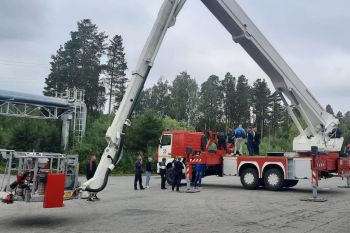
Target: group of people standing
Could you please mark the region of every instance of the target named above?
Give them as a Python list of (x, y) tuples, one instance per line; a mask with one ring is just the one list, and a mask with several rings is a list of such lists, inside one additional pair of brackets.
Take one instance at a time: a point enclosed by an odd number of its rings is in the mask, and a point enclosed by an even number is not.
[[(227, 145), (234, 144), (234, 152), (232, 152), (236, 155), (242, 155), (243, 153), (243, 145), (246, 138), (248, 140), (244, 143), (248, 146), (247, 147), (249, 155), (258, 155), (260, 154), (259, 145), (260, 147), (261, 136), (256, 127), (251, 127), (251, 126), (247, 128), (247, 132), (242, 126), (243, 125), (240, 125), (234, 130), (231, 128), (228, 129), (227, 136)], [(218, 135), (219, 139), (220, 141), (220, 137)]]
[[(173, 162), (173, 176), (174, 178), (172, 186), (172, 187), (173, 192), (176, 186), (176, 191), (179, 191), (182, 176), (183, 164), (180, 157), (176, 157)], [(141, 156), (139, 156), (135, 164), (135, 170), (134, 189), (137, 190), (137, 182), (139, 185), (139, 189), (144, 191), (145, 187), (144, 189), (142, 182), (143, 165), (143, 161)], [(167, 189), (165, 185), (166, 181), (166, 160), (164, 157), (160, 163), (159, 161), (159, 169), (161, 180), (161, 189)], [(151, 155), (146, 163), (146, 188), (151, 188), (150, 184), (152, 173), (152, 158)]]
[[(248, 127), (247, 132), (242, 128), (242, 124), (234, 130), (234, 137), (235, 141), (234, 152), (235, 155), (242, 155), (243, 151), (243, 147), (244, 139), (247, 138), (246, 144), (249, 155), (258, 155), (260, 154), (260, 150), (259, 148), (261, 140), (261, 134), (258, 132), (256, 127)], [(231, 131), (232, 133), (232, 129), (229, 129), (229, 133)], [(232, 135), (233, 133), (229, 134)]]
[[(236, 155), (243, 155), (243, 144), (245, 143), (247, 146), (248, 154), (252, 156), (253, 155), (259, 155), (260, 153), (259, 147), (261, 140), (261, 135), (258, 131), (256, 127), (247, 127), (247, 131), (240, 125), (234, 130), (231, 128), (228, 129), (227, 133), (223, 132), (217, 132), (217, 138), (213, 135), (208, 132), (202, 136), (201, 143), (201, 151), (205, 151), (207, 147), (209, 153), (216, 153), (217, 150), (220, 149), (228, 150), (233, 147), (234, 148), (233, 153)], [(209, 145), (206, 144), (210, 138)], [(246, 143), (245, 141), (246, 138)]]
[[(139, 186), (140, 190), (146, 189), (143, 186), (142, 181), (143, 165), (143, 161), (141, 156), (139, 156), (135, 164), (135, 174), (134, 185), (134, 189), (137, 190), (137, 183), (139, 183)], [(146, 188), (151, 188), (150, 183), (151, 178), (152, 174), (152, 158), (150, 155), (146, 163)]]

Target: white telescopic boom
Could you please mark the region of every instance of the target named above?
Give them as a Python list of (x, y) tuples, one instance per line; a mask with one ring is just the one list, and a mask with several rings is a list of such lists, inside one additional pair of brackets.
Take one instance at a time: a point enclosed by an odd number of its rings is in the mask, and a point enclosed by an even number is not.
[[(331, 151), (340, 151), (343, 143), (343, 138), (335, 138), (336, 132), (340, 121), (330, 114), (326, 112), (298, 77), (244, 12), (234, 0), (201, 0), (204, 4), (214, 15), (228, 31), (232, 36), (233, 40), (241, 45), (245, 51), (249, 54), (268, 76), (271, 80), (276, 90), (279, 91), (283, 101), (287, 106), (288, 111), (301, 134), (293, 140), (293, 149), (297, 151), (310, 151), (311, 146), (317, 146), (320, 150)], [(294, 107), (298, 110), (308, 127), (304, 131), (293, 111)], [(288, 104), (287, 99), (289, 100), (290, 104)]]
[(86, 191), (97, 192), (103, 190), (107, 183), (109, 173), (120, 160), (121, 159), (123, 142), (124, 127), (130, 125), (130, 119), (138, 98), (142, 90), (147, 77), (166, 32), (168, 28), (174, 25), (176, 17), (186, 0), (165, 0), (162, 5), (150, 34), (142, 51), (125, 94), (117, 111), (114, 119), (106, 134), (106, 139), (108, 144), (105, 149), (93, 178), (84, 183), (81, 188)]

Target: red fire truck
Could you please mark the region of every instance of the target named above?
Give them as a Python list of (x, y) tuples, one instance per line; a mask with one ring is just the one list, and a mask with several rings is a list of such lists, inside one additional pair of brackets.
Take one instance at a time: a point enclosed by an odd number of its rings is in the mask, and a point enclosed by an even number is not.
[[(263, 184), (268, 189), (275, 190), (295, 185), (299, 179), (311, 178), (315, 192), (320, 177), (341, 176), (347, 177), (349, 186), (350, 166), (350, 161), (348, 157), (340, 157), (339, 153), (342, 149), (344, 139), (339, 133), (339, 120), (325, 110), (300, 79), (237, 3), (233, 0), (200, 0), (217, 19), (227, 31), (234, 42), (238, 43), (266, 74), (270, 79), (286, 108), (297, 129), (299, 134), (293, 141), (293, 152), (269, 153), (264, 156), (232, 156), (224, 150), (220, 149), (210, 154), (207, 148), (200, 148), (200, 141), (201, 133), (193, 133), (169, 131), (163, 133), (158, 152), (162, 158), (168, 156), (169, 161), (175, 156), (183, 156), (186, 164), (186, 174), (191, 175), (192, 165), (199, 163), (206, 164), (206, 174), (227, 175), (239, 176), (245, 188), (253, 189)], [(112, 123), (106, 134), (107, 144), (94, 177), (83, 184), (81, 189), (92, 192), (101, 192), (105, 187), (110, 173), (122, 158), (122, 151), (126, 129), (131, 124), (130, 119), (148, 75), (153, 65), (159, 49), (168, 29), (175, 25), (177, 16), (186, 2), (185, 0), (164, 0), (153, 27), (139, 58), (131, 80)], [(216, 134), (212, 134), (215, 141)]]
[(217, 141), (217, 134), (213, 132), (209, 132), (209, 139), (204, 150), (201, 147), (203, 132), (174, 131), (163, 131), (157, 153), (157, 160), (161, 162), (162, 158), (167, 158), (167, 180), (170, 185), (173, 181), (172, 172), (172, 161), (177, 156), (182, 157), (186, 168), (183, 173), (191, 180), (195, 164), (204, 164), (206, 168), (204, 175), (233, 176), (239, 176), (242, 184), (247, 189), (255, 189), (260, 186), (264, 186), (270, 190), (276, 191), (286, 187), (292, 187), (296, 185), (300, 179), (311, 179), (317, 185), (320, 178), (329, 178), (335, 176), (346, 176), (349, 183), (350, 167), (350, 158), (346, 156), (342, 158), (339, 153), (328, 153), (318, 152), (315, 147), (309, 152), (271, 152), (264, 156), (236, 156), (231, 152), (224, 149), (220, 148), (214, 153), (208, 151), (208, 145)]

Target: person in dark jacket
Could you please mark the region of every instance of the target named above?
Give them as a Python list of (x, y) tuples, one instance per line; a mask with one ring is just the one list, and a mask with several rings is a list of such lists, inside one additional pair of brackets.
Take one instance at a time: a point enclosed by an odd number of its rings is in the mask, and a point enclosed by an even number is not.
[[(86, 176), (87, 180), (92, 179), (96, 171), (97, 167), (96, 160), (96, 155), (94, 154), (92, 154), (88, 163), (87, 162), (86, 171)], [(87, 200), (89, 201), (100, 200), (97, 196), (97, 193), (93, 192), (89, 192), (89, 196)]]
[(135, 174), (134, 185), (134, 189), (137, 190), (137, 182), (139, 182), (139, 186), (140, 190), (143, 190), (144, 189), (142, 183), (142, 158), (143, 157), (139, 156), (135, 164)]
[(206, 149), (206, 147), (208, 139), (207, 134), (203, 134), (201, 138), (201, 151), (205, 151)]
[(218, 132), (218, 149), (224, 149), (225, 151), (227, 150), (226, 137), (225, 133), (223, 132)]
[(233, 144), (234, 133), (232, 128), (229, 128), (227, 134), (227, 143), (229, 144)]
[(255, 133), (252, 127), (248, 127), (247, 143), (247, 147), (249, 154), (249, 155), (253, 156), (254, 155), (253, 140), (254, 142)]
[(159, 170), (161, 178), (161, 189), (168, 189), (165, 187), (166, 177), (166, 158), (162, 158), (162, 160), (163, 161), (159, 162)]
[(254, 134), (255, 132), (253, 143), (253, 147), (254, 155), (259, 155), (260, 153), (259, 147), (261, 140), (261, 134), (258, 132), (256, 127), (254, 127)]
[(174, 162), (174, 180), (172, 186), (172, 190), (173, 192), (176, 185), (176, 191), (179, 191), (179, 187), (181, 182), (182, 173), (183, 165), (181, 162), (181, 161), (180, 157), (177, 157)]

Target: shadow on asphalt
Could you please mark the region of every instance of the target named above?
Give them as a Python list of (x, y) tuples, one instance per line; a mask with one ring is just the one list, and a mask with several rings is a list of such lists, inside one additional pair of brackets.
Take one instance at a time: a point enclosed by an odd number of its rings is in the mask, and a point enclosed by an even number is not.
[(0, 221), (0, 225), (6, 229), (18, 229), (18, 227), (29, 228), (36, 228), (40, 227), (45, 228), (51, 228), (64, 225), (72, 220), (70, 217), (53, 217), (38, 215), (40, 216), (28, 216), (12, 217), (9, 219), (3, 219)]

